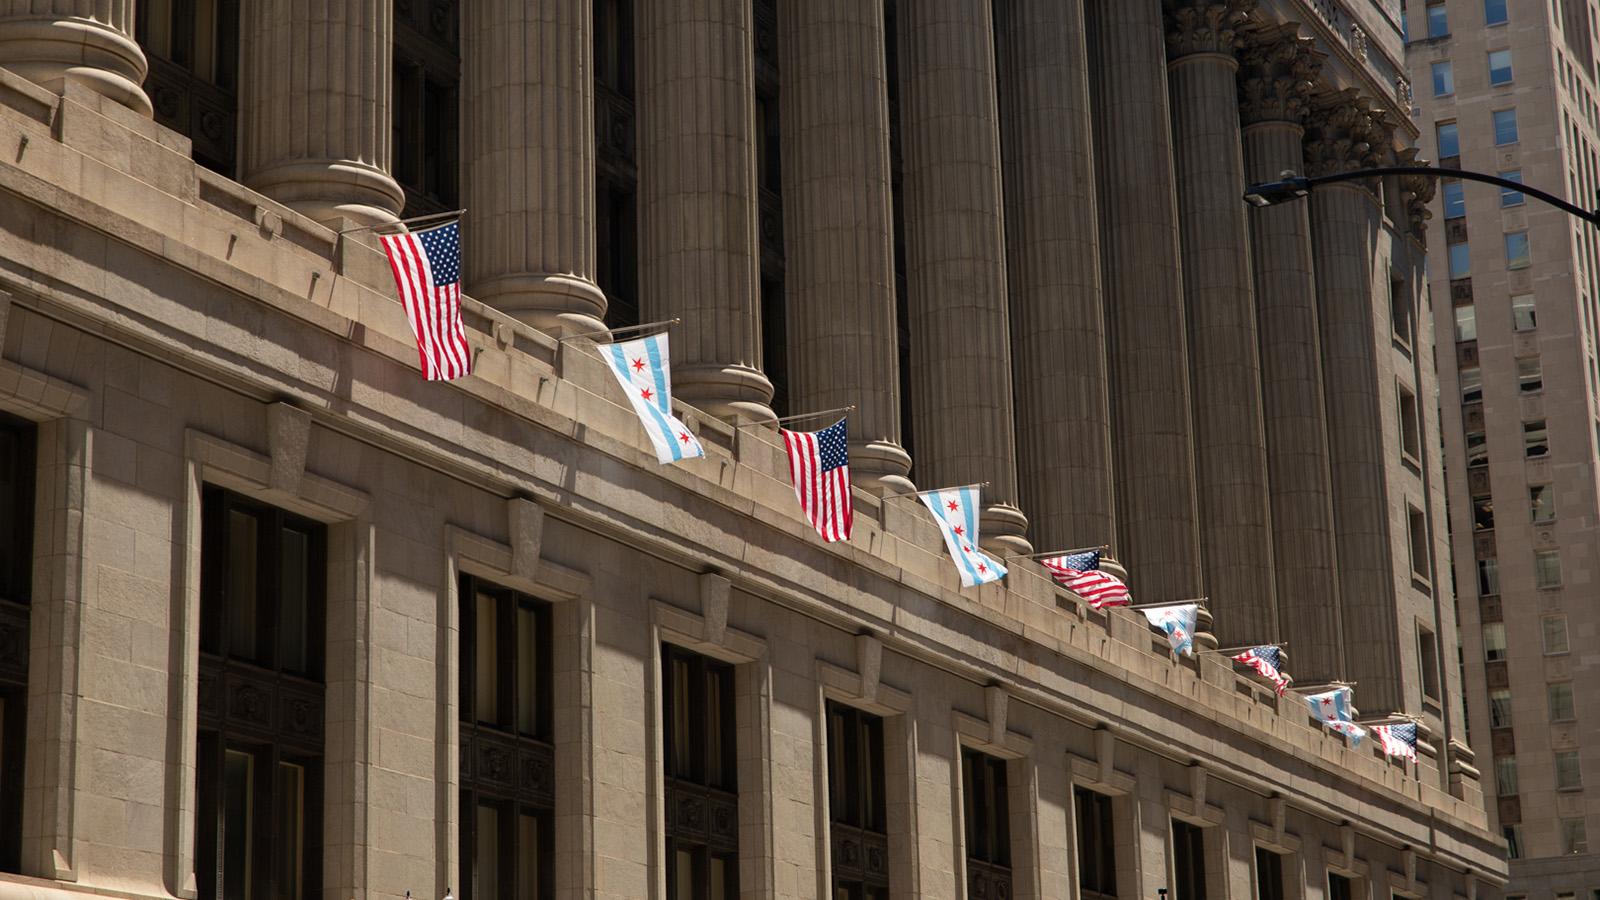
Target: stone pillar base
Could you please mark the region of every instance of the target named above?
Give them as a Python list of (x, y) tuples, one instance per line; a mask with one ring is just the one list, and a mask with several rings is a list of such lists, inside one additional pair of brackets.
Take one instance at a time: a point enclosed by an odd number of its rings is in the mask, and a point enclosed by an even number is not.
[(671, 374), (673, 395), (715, 417), (736, 422), (754, 422), (776, 418), (770, 404), (775, 390), (761, 370), (742, 365), (686, 364), (681, 366), (673, 366)]
[[(518, 273), (493, 277), (471, 284), (473, 297), (518, 320), (558, 338), (574, 335), (608, 331), (603, 319), (607, 305), (605, 295), (597, 285), (580, 276), (567, 274)], [(604, 334), (592, 335), (596, 341), (608, 340)]]
[(1006, 503), (995, 503), (984, 508), (979, 521), (980, 547), (990, 552), (1005, 555), (1030, 555), (1033, 551), (1033, 547), (1026, 537), (1028, 523), (1025, 514), (1019, 509)]
[(141, 87), (148, 70), (147, 59), (132, 37), (108, 25), (90, 19), (55, 16), (26, 16), (0, 19), (0, 65), (48, 89), (61, 93), (66, 80), (72, 80), (147, 117), (154, 115), (151, 102)]
[(404, 204), (404, 193), (400, 186), (388, 173), (377, 167), (356, 161), (337, 159), (292, 159), (252, 173), (244, 179), (247, 186), (318, 222), (341, 218), (364, 225), (375, 225), (395, 222)]
[(912, 461), (908, 453), (896, 443), (880, 440), (851, 440), (849, 444), (849, 463), (852, 484), (880, 496), (909, 493), (917, 489), (908, 477)]

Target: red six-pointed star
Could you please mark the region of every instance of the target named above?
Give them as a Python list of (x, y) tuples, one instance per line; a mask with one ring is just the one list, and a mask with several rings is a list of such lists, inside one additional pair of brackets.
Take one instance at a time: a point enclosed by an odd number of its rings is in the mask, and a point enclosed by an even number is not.
[(951, 511), (955, 511), (959, 509), (959, 505), (956, 501), (952, 500), (947, 502), (947, 508)]
[(641, 390), (641, 397), (647, 401), (652, 399), (652, 393), (651, 389), (647, 387)]
[(687, 444), (690, 440), (689, 435), (685, 432), (680, 432), (679, 437), (680, 442)]
[(643, 371), (645, 364), (642, 358), (636, 358), (631, 364), (634, 370), (637, 372)]
[(981, 562), (977, 565), (977, 570), (981, 573), (985, 573), (987, 570), (987, 565)]
[(956, 535), (960, 535), (964, 534), (964, 528), (959, 525), (953, 527), (953, 531)]

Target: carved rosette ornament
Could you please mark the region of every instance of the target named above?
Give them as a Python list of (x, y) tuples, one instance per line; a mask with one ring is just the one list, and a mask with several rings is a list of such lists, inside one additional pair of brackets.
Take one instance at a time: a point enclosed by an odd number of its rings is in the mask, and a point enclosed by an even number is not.
[(1313, 38), (1299, 36), (1297, 22), (1248, 29), (1244, 34), (1244, 45), (1240, 54), (1239, 103), (1242, 124), (1246, 126), (1262, 122), (1277, 121), (1304, 124), (1314, 86), (1322, 67), (1325, 55), (1315, 49)]
[[(1429, 205), (1434, 197), (1436, 188), (1436, 179), (1425, 175), (1401, 175), (1398, 180), (1408, 220), (1411, 236), (1421, 244), (1426, 247), (1427, 223), (1433, 216)], [(1413, 147), (1400, 149), (1396, 154), (1396, 164), (1402, 166), (1428, 165), (1426, 161), (1418, 160), (1420, 149)]]
[[(1306, 175), (1313, 177), (1379, 166), (1388, 153), (1392, 130), (1383, 117), (1382, 111), (1374, 109), (1357, 88), (1328, 92), (1312, 97), (1305, 142)], [(1370, 180), (1365, 185), (1376, 193), (1375, 183)]]
[(1243, 30), (1250, 22), (1256, 7), (1256, 0), (1164, 0), (1167, 30), (1166, 37), (1168, 58), (1172, 60), (1199, 53), (1232, 54), (1242, 46)]

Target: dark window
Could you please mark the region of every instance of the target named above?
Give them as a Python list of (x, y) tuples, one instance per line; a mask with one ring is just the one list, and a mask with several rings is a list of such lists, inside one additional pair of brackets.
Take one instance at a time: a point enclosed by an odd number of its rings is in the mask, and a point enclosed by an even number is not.
[(1421, 442), (1418, 404), (1414, 393), (1404, 385), (1397, 385), (1398, 393), (1398, 405), (1401, 446), (1403, 457), (1412, 460), (1420, 460), (1420, 448)]
[(888, 866), (884, 774), (883, 719), (830, 701), (827, 706), (828, 722), (828, 776), (834, 896), (835, 900), (882, 900), (888, 896)]
[(236, 130), (239, 53), (239, 0), (142, 0), (136, 7), (135, 35), (150, 65), (144, 86), (151, 99), (156, 121), (191, 138), (193, 157), (197, 163), (232, 178), (236, 173)]
[(1256, 873), (1257, 889), (1256, 900), (1284, 900), (1284, 891), (1282, 869), (1282, 857), (1278, 854), (1261, 847), (1256, 847)]
[(900, 110), (901, 89), (898, 65), (897, 0), (884, 0), (884, 19), (887, 105), (888, 109), (892, 213), (894, 281), (896, 304), (897, 341), (901, 427), (901, 446), (915, 459), (914, 443), (913, 386), (911, 376), (911, 343), (909, 321), (907, 263), (905, 240), (904, 175), (903, 143)]
[(1419, 624), (1418, 629), (1418, 659), (1421, 676), (1421, 689), (1424, 702), (1431, 700), (1436, 702), (1440, 699), (1438, 645), (1437, 638), (1433, 631)]
[(36, 432), (31, 424), (7, 417), (0, 417), (0, 871), (19, 872), (23, 789), (30, 614)]
[(730, 900), (738, 895), (738, 827), (733, 666), (669, 645), (663, 645), (664, 774), (667, 799), (666, 828), (667, 900)]
[(200, 898), (285, 897), (313, 900), (321, 895), (322, 799), (323, 788), (326, 537), (323, 525), (215, 487), (206, 487), (203, 498), (198, 756), (197, 760), (196, 865)]
[(1074, 789), (1076, 816), (1080, 889), (1084, 891), (1110, 897), (1117, 896), (1112, 797), (1079, 787)]
[(447, 211), (458, 206), (458, 150), (460, 61), (458, 14), (456, 0), (434, 0), (430, 3), (396, 4), (393, 49), (393, 175), (406, 191), (404, 215), (411, 216)]
[(789, 413), (787, 358), (786, 348), (785, 261), (782, 226), (783, 214), (777, 0), (752, 0), (753, 9), (755, 60), (755, 124), (760, 262), (760, 301), (762, 352), (762, 369), (774, 388), (773, 409), (781, 416)]
[(1008, 796), (1005, 761), (965, 747), (962, 751), (962, 766), (968, 897), (1009, 897), (1011, 893), (1011, 873)]
[(1391, 279), (1391, 315), (1393, 336), (1406, 345), (1410, 345), (1413, 339), (1413, 324), (1412, 301), (1406, 281), (1399, 278)]
[(551, 612), (549, 604), (465, 575), (460, 580), (460, 852), (463, 900), (486, 900), (497, 897), (550, 898), (554, 891), (553, 853), (554, 767), (552, 728)]
[(640, 324), (637, 272), (637, 199), (638, 175), (635, 154), (634, 72), (635, 68), (633, 0), (593, 0), (595, 125), (596, 143), (597, 283), (607, 297), (606, 325), (619, 328)]
[(1353, 900), (1353, 886), (1350, 878), (1333, 872), (1328, 872), (1328, 900)]
[(1206, 900), (1206, 888), (1203, 829), (1183, 821), (1172, 819), (1176, 892), (1174, 900)]

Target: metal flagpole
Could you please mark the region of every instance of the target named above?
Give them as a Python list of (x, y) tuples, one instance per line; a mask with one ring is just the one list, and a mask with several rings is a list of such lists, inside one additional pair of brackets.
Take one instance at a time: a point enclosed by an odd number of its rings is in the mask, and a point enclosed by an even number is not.
[(559, 338), (558, 343), (564, 343), (571, 340), (599, 335), (608, 335), (613, 336), (622, 333), (644, 330), (650, 328), (670, 326), (681, 323), (681, 318), (675, 318), (614, 329), (607, 329), (580, 333)]
[(923, 495), (945, 491), (958, 490), (971, 487), (987, 487), (992, 483), (988, 481), (975, 483), (938, 488), (913, 492), (905, 492), (888, 495), (887, 499), (900, 499), (923, 496)]
[(1004, 559), (1038, 559), (1082, 553), (1098, 550), (1109, 550), (1109, 545), (1104, 545), (1057, 551), (1053, 551), (1023, 555), (1007, 555)]
[(1302, 683), (1304, 684), (1297, 683), (1294, 688), (1297, 692), (1304, 693), (1309, 690), (1321, 688), (1331, 688), (1344, 687), (1353, 688), (1357, 686), (1357, 682), (1333, 681), (1324, 681), (1326, 682)]
[(344, 229), (338, 232), (338, 235), (342, 235), (364, 231), (397, 226), (408, 226), (422, 222), (461, 216), (468, 210), (463, 208), (452, 211), (417, 216), (392, 222), (384, 222)]
[(856, 409), (856, 404), (843, 407), (821, 410), (809, 413), (796, 414), (753, 422), (739, 424), (734, 427), (741, 429), (751, 427), (780, 424), (797, 420), (814, 418), (837, 413), (847, 413)]
[(1275, 642), (1266, 642), (1236, 647), (1202, 650), (1198, 652), (1205, 653), (1217, 653), (1234, 654), (1260, 647), (1274, 647), (1281, 648), (1288, 645), (1289, 641), (1277, 641)]
[(1354, 720), (1354, 724), (1365, 726), (1372, 726), (1409, 723), (1421, 723), (1422, 717), (1408, 714), (1390, 714), (1390, 715), (1374, 718)]
[(1107, 608), (1117, 608), (1131, 610), (1140, 610), (1192, 604), (1203, 605), (1209, 600), (1208, 596), (1182, 600), (1147, 603)]

